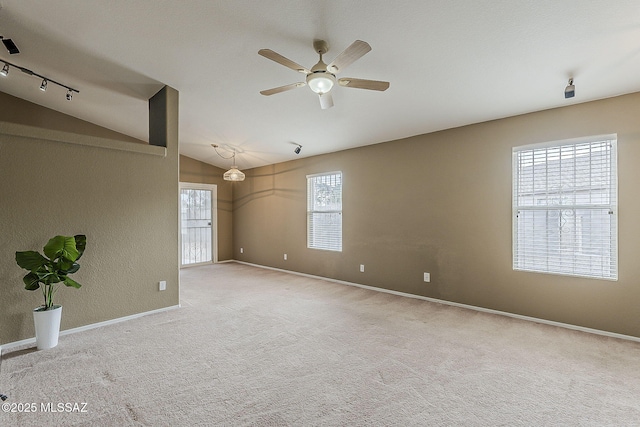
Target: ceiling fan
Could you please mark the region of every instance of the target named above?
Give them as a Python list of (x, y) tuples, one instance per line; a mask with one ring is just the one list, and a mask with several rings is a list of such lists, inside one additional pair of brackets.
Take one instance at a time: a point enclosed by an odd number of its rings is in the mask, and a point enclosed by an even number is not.
[(308, 85), (312, 91), (319, 95), (320, 105), (323, 110), (334, 106), (331, 91), (336, 82), (341, 86), (354, 88), (383, 91), (389, 87), (389, 82), (344, 77), (337, 79), (335, 75), (370, 51), (372, 47), (367, 43), (358, 39), (354, 42), (341, 53), (328, 65), (324, 63), (322, 57), (328, 50), (328, 44), (323, 40), (314, 40), (313, 47), (320, 57), (319, 61), (312, 68), (308, 69), (269, 49), (260, 49), (258, 54), (296, 71), (306, 75), (306, 82), (298, 82), (283, 86), (261, 91), (262, 95), (268, 96)]

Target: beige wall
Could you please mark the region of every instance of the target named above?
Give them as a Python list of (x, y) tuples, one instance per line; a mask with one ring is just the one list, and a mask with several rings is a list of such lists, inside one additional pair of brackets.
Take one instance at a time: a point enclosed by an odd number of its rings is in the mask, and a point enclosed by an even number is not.
[(34, 108), (34, 104), (16, 97), (0, 92), (0, 105), (6, 106), (0, 114), (0, 120), (6, 122), (27, 125), (54, 131), (62, 131), (96, 137), (111, 138), (116, 140), (142, 144), (147, 144), (146, 142), (131, 137), (108, 129), (97, 126), (89, 122), (74, 118), (59, 112), (45, 108)]
[(218, 261), (230, 260), (233, 259), (233, 230), (232, 226), (233, 222), (233, 186), (238, 184), (236, 184), (223, 180), (222, 176), (225, 171), (212, 165), (181, 155), (180, 158), (180, 182), (206, 184), (212, 184), (217, 186), (217, 219)]
[[(309, 158), (244, 171), (248, 178), (234, 188), (234, 259), (301, 272), (597, 329), (640, 337), (640, 235), (638, 186), (640, 175), (640, 93), (555, 109)], [(534, 143), (610, 133), (618, 133), (619, 172), (619, 280), (615, 282), (512, 271), (511, 165), (512, 147)], [(306, 174), (335, 171), (343, 171), (343, 253), (306, 249)], [(423, 272), (431, 272), (431, 283), (423, 283)], [(359, 264), (365, 264), (365, 273), (359, 273)]]
[[(177, 144), (169, 147), (167, 157), (55, 142), (39, 137), (0, 135), (0, 326), (0, 344), (33, 337), (31, 310), (41, 302), (41, 294), (23, 290), (20, 271), (13, 259), (15, 250), (39, 249), (55, 234), (86, 233), (89, 242), (76, 279), (85, 286), (80, 290), (61, 288), (56, 300), (65, 306), (62, 330), (178, 304), (178, 181), (218, 184), (219, 259), (235, 259), (525, 315), (640, 337), (640, 320), (638, 315), (640, 264), (635, 259), (639, 251), (640, 227), (635, 220), (640, 210), (636, 189), (640, 176), (640, 93), (625, 96), (525, 115), (385, 143), (248, 170), (245, 182), (232, 184), (220, 180), (222, 170), (182, 156), (178, 175)], [(613, 282), (512, 271), (511, 257), (511, 148), (518, 145), (608, 133), (618, 133), (619, 169), (619, 281)], [(340, 170), (344, 173), (344, 248), (342, 254), (306, 249), (306, 174)], [(0, 121), (18, 123), (56, 131), (144, 143), (0, 93)], [(168, 291), (157, 291), (158, 280), (168, 280)], [(424, 271), (432, 273), (431, 284), (421, 281)], [(73, 171), (72, 179), (60, 179), (69, 168)], [(365, 264), (365, 274), (358, 271), (359, 264)], [(399, 175), (397, 171), (402, 166), (408, 171)]]
[[(32, 309), (42, 303), (42, 293), (25, 291), (22, 282), (23, 271), (14, 263), (14, 252), (20, 250), (41, 250), (49, 238), (57, 234), (87, 234), (87, 249), (80, 263), (82, 268), (73, 277), (84, 286), (78, 290), (61, 286), (54, 301), (63, 305), (62, 330), (178, 304), (178, 155), (176, 122), (168, 127), (174, 135), (167, 149), (167, 157), (53, 141), (41, 136), (0, 135), (0, 345), (34, 337)], [(95, 136), (133, 143), (145, 143), (0, 93), (0, 122), (11, 122), (33, 126), (34, 135), (40, 135), (43, 128), (55, 131), (58, 139), (61, 131), (69, 133), (69, 140), (76, 134)], [(160, 280), (167, 280), (167, 290), (161, 293), (157, 287)]]

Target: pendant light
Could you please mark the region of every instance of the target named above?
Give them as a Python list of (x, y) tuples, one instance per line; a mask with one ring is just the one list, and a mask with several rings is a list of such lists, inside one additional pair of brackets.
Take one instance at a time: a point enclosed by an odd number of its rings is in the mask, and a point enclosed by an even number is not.
[(218, 144), (211, 144), (211, 145), (219, 156), (224, 159), (232, 159), (232, 167), (227, 171), (223, 174), (223, 179), (227, 181), (231, 181), (235, 182), (244, 181), (245, 177), (245, 174), (239, 170), (235, 163), (235, 156), (236, 154), (235, 149), (231, 157), (226, 157), (222, 155), (218, 152)]

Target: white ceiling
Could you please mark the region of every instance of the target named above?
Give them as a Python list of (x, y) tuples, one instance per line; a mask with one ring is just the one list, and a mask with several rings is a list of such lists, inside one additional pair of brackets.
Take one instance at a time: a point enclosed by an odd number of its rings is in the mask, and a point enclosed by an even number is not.
[[(210, 144), (238, 150), (237, 163), (241, 169), (351, 148), (524, 113), (640, 91), (640, 0), (181, 0), (0, 0), (0, 34), (15, 41), (22, 53), (10, 56), (0, 44), (0, 58), (81, 90), (71, 102), (65, 101), (65, 90), (50, 84), (46, 94), (38, 90), (40, 80), (13, 69), (7, 78), (0, 78), (1, 91), (141, 139), (148, 140), (148, 99), (166, 83), (180, 92), (180, 153), (227, 169), (231, 162), (217, 157)], [(322, 110), (316, 96), (306, 87), (268, 97), (260, 95), (258, 91), (303, 80), (304, 76), (258, 55), (258, 49), (269, 48), (309, 68), (318, 61), (312, 45), (314, 38), (328, 41), (327, 63), (356, 39), (367, 41), (373, 49), (338, 76), (390, 81), (390, 88), (384, 92), (338, 87), (333, 90), (334, 108)], [(575, 76), (576, 98), (565, 100), (563, 94), (569, 76)], [(293, 142), (304, 146), (300, 155), (295, 155)]]

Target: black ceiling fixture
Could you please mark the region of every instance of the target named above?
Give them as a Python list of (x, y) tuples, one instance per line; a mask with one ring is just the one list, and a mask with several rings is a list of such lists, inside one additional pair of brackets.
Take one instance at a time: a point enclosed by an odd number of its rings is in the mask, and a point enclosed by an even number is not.
[(0, 36), (0, 38), (5, 46), (9, 53), (10, 54), (16, 54), (20, 53), (19, 49), (18, 48), (14, 42), (10, 39), (6, 39), (2, 36)]
[(12, 63), (4, 59), (0, 58), (0, 63), (4, 64), (0, 72), (0, 77), (6, 77), (9, 75), (10, 67), (16, 68), (28, 75), (37, 77), (43, 80), (42, 81), (39, 90), (46, 91), (49, 82), (64, 88), (67, 89), (66, 98), (69, 101), (71, 101), (73, 97), (73, 92), (79, 93), (79, 90), (76, 89), (54, 80), (50, 78), (37, 73), (29, 69)]

